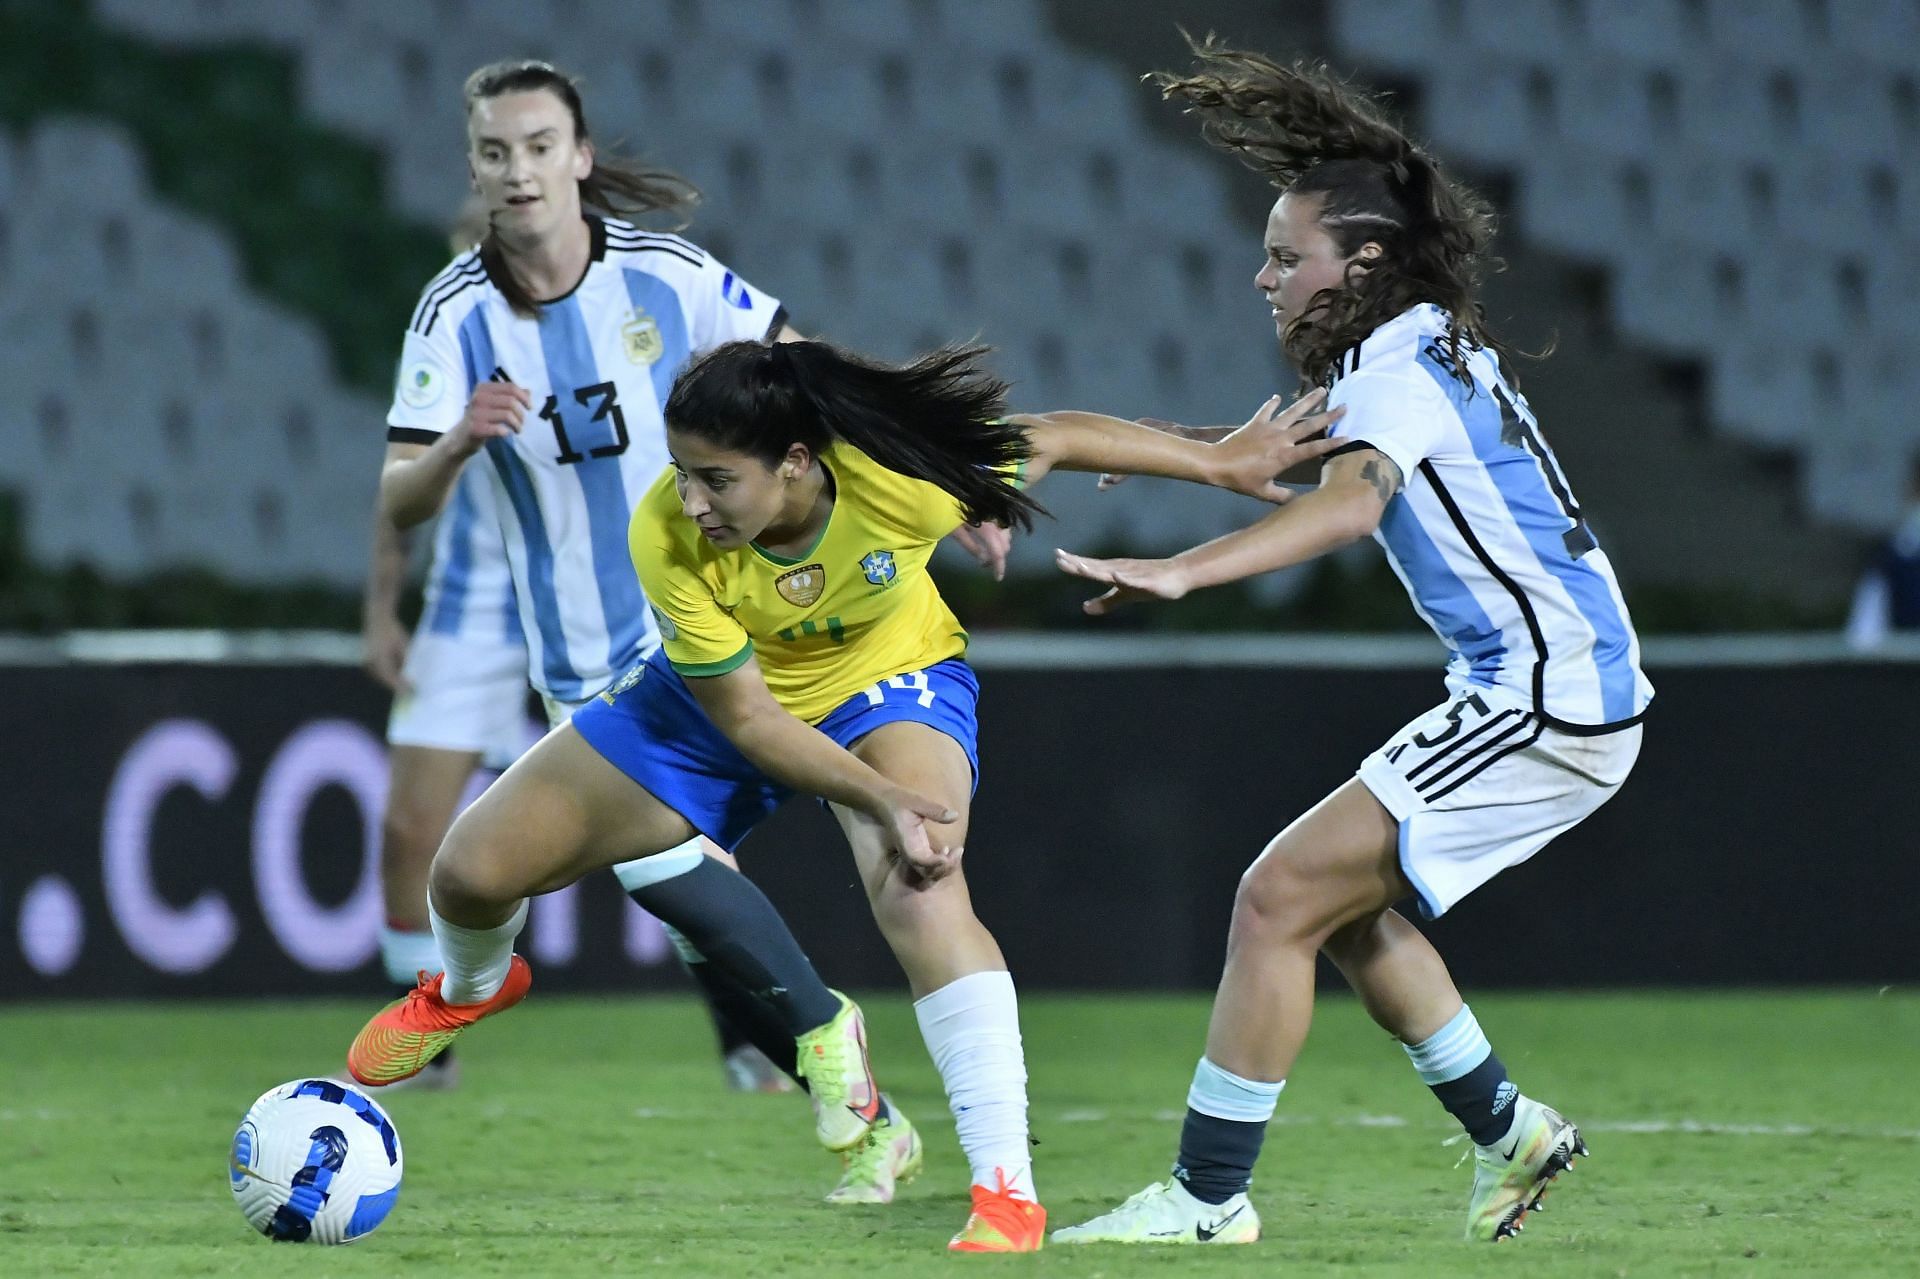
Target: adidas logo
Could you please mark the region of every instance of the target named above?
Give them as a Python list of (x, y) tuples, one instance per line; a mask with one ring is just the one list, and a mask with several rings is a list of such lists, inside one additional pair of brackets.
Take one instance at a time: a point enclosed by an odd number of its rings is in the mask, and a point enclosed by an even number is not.
[(1508, 1081), (1504, 1081), (1497, 1087), (1492, 1113), (1497, 1115), (1504, 1111), (1518, 1096), (1517, 1086)]

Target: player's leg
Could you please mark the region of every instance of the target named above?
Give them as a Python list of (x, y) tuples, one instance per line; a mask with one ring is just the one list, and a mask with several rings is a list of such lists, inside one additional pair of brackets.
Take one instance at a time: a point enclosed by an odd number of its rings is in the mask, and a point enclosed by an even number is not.
[(609, 768), (680, 814), (712, 837), (641, 857), (617, 860), (616, 872), (634, 899), (700, 955), (711, 974), (750, 994), (784, 1029), (784, 1043), (769, 1035), (769, 1047), (786, 1059), (800, 1057), (813, 1098), (817, 1134), (825, 1146), (838, 1152), (860, 1145), (886, 1109), (868, 1062), (862, 1020), (853, 1002), (827, 989), (765, 894), (726, 860), (702, 850), (734, 845), (787, 794), (757, 771), (708, 720), (677, 675), (658, 655), (612, 691), (579, 711), (568, 726)]
[(426, 890), (429, 867), (451, 823), (470, 779), (481, 762), (481, 753), (397, 744), (390, 749), (387, 801), (383, 816), (380, 866), (385, 922), (381, 935), (381, 955), (388, 977), (403, 988), (411, 988), (418, 970), (437, 971), (440, 966), (427, 916)]
[[(403, 992), (413, 988), (420, 973), (434, 974), (443, 968), (428, 916), (427, 887), (429, 868), (482, 756), (480, 750), (464, 751), (396, 744), (389, 751), (389, 783), (383, 819), (380, 864), (385, 921), (380, 934), (381, 958), (388, 978)], [(454, 1068), (450, 1052), (433, 1062), (431, 1083), (450, 1087)]]
[[(710, 965), (686, 937), (670, 925), (663, 925), (677, 957), (700, 993), (714, 1029), (723, 1072), (728, 1086), (738, 1091), (790, 1092), (797, 1082), (790, 1036), (783, 1031), (784, 1021), (749, 989), (732, 979), (723, 967)], [(612, 867), (624, 890), (638, 902), (637, 891), (657, 878), (657, 866), (635, 864)], [(551, 728), (569, 722), (575, 712), (597, 700), (592, 698), (570, 703), (544, 694), (541, 699)], [(738, 867), (730, 853), (698, 835), (686, 851), (699, 850), (737, 871)], [(781, 920), (779, 930), (785, 933), (787, 925)]]
[[(1358, 776), (1398, 821), (1398, 860), (1426, 915), (1437, 916), (1506, 868), (1528, 859), (1615, 794), (1638, 754), (1639, 730), (1589, 737), (1561, 734), (1516, 711), (1495, 711), (1470, 692), (1414, 723), (1362, 763)], [(1361, 996), (1374, 1020), (1399, 1039), (1420, 1076), (1475, 1143), (1475, 1180), (1469, 1206), (1468, 1238), (1492, 1240), (1516, 1233), (1551, 1181), (1586, 1150), (1577, 1128), (1553, 1110), (1519, 1091), (1431, 944), (1406, 918), (1389, 909), (1357, 919), (1330, 936), (1325, 950)]]
[[(1035, 1197), (1028, 1138), (1026, 1076), (1014, 985), (996, 941), (974, 914), (963, 868), (937, 881), (925, 881), (888, 855), (883, 831), (871, 817), (835, 806), (834, 812), (848, 838), (876, 920), (908, 977), (922, 1034), (947, 1091), (958, 1138), (970, 1165), (974, 1214), (952, 1245), (959, 1250), (1026, 1251), (1039, 1246), (1046, 1217)], [(854, 743), (852, 751), (875, 769), (920, 794), (943, 801), (962, 816), (957, 823), (929, 828), (930, 838), (949, 847), (964, 846), (974, 769), (966, 750), (949, 734), (924, 722), (894, 722), (881, 725)]]
[(545, 736), (455, 821), (432, 864), (429, 879), (429, 911), (445, 971), (378, 1015), (357, 1037), (349, 1054), (349, 1069), (362, 1083), (384, 1083), (416, 1073), (468, 1026), (519, 1001), (531, 980), (526, 963), (512, 953), (513, 941), (525, 922), (528, 897), (563, 887), (589, 871), (685, 842), (693, 834), (685, 819), (619, 773), (568, 728)]
[(1395, 857), (1395, 822), (1363, 786), (1350, 781), (1278, 835), (1243, 876), (1234, 903), (1225, 970), (1214, 1003), (1204, 1055), (1194, 1071), (1173, 1179), (1138, 1194), (1112, 1213), (1054, 1234), (1059, 1242), (1244, 1243), (1258, 1239), (1258, 1219), (1245, 1195), (1281, 1090), (1308, 1032), (1313, 1010), (1315, 956), (1332, 932), (1362, 915), (1376, 912), (1407, 893)]

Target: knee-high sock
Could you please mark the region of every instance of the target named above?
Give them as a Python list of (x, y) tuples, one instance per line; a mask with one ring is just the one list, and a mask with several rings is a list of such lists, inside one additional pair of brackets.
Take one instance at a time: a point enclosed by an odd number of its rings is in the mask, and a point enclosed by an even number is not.
[(790, 1062), (794, 1055), (793, 1039), (830, 1021), (839, 1012), (840, 1002), (821, 980), (769, 898), (745, 876), (694, 850), (682, 848), (614, 867), (630, 896), (701, 956), (714, 975), (763, 1004), (787, 1035), (784, 1056), (770, 1054), (776, 1062)]
[(509, 967), (514, 939), (525, 925), (529, 904), (524, 898), (508, 920), (492, 928), (472, 929), (450, 923), (440, 916), (429, 901), (430, 922), (445, 968), (441, 995), (446, 1002), (457, 1005), (479, 1003), (491, 998), (504, 985)]
[(806, 1080), (797, 1074), (798, 1057), (795, 1037), (787, 1031), (784, 1018), (766, 1001), (761, 999), (723, 970), (710, 963), (678, 931), (668, 928), (667, 932), (684, 967), (704, 999), (713, 1022), (720, 1054), (723, 1058), (745, 1043), (753, 1045), (804, 1090), (809, 1090)]
[(1029, 1144), (1025, 1069), (1014, 984), (1008, 971), (990, 971), (963, 976), (915, 1002), (915, 1010), (926, 1044), (946, 1088), (960, 1143), (968, 1160), (973, 1183), (997, 1189), (997, 1174), (1018, 1197), (1035, 1199)]

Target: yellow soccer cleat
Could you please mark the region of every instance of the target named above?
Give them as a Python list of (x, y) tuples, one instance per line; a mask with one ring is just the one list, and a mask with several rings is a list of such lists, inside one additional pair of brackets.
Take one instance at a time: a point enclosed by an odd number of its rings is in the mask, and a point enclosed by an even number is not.
[(524, 959), (514, 954), (503, 987), (489, 999), (473, 1005), (449, 1005), (440, 995), (445, 973), (420, 973), (416, 988), (381, 1011), (364, 1026), (350, 1046), (347, 1057), (348, 1070), (356, 1081), (371, 1086), (387, 1085), (413, 1076), (448, 1048), (463, 1030), (483, 1018), (511, 1007), (525, 997), (531, 982), (530, 970)]
[(870, 1068), (862, 1015), (857, 1005), (840, 992), (833, 992), (841, 1002), (840, 1012), (826, 1024), (797, 1038), (798, 1073), (807, 1080), (816, 1115), (816, 1132), (823, 1146), (835, 1152), (853, 1149), (865, 1138), (879, 1117), (880, 1093)]
[(949, 1243), (949, 1251), (973, 1253), (1022, 1253), (1039, 1251), (1045, 1240), (1046, 1211), (1038, 1202), (1015, 1197), (1008, 1191), (1004, 1173), (996, 1169), (998, 1185), (993, 1189), (977, 1184), (972, 1186), (972, 1212), (961, 1230)]
[(877, 1122), (858, 1146), (841, 1154), (844, 1171), (841, 1181), (826, 1197), (825, 1202), (837, 1204), (883, 1204), (892, 1202), (897, 1187), (913, 1180), (921, 1171), (924, 1161), (922, 1144), (918, 1133), (892, 1100), (887, 1101), (888, 1115)]

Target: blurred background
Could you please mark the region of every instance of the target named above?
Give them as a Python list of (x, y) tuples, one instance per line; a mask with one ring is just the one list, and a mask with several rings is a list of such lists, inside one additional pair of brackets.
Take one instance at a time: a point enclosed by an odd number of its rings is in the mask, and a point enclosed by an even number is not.
[[(1920, 1), (1914, 0), (4, 0), (0, 4), (0, 753), (12, 800), (0, 847), (0, 973), (9, 996), (374, 989), (385, 694), (356, 669), (372, 506), (398, 340), (466, 192), (461, 82), (481, 62), (539, 55), (580, 76), (595, 139), (689, 176), (707, 196), (686, 234), (788, 305), (797, 328), (888, 358), (978, 334), (1025, 409), (1076, 407), (1195, 423), (1237, 422), (1292, 382), (1252, 283), (1270, 190), (1214, 153), (1138, 77), (1185, 61), (1176, 25), (1284, 56), (1316, 56), (1388, 93), (1419, 135), (1498, 204), (1507, 270), (1487, 290), (1488, 312), (1513, 344), (1556, 351), (1520, 376), (1622, 579), (1660, 689), (1640, 770), (1617, 802), (1463, 913), (1546, 907), (1579, 940), (1515, 972), (1510, 953), (1459, 930), (1448, 950), (1464, 980), (1515, 983), (1875, 981), (1920, 975), (1908, 947), (1920, 849), (1903, 805), (1920, 683), (1904, 600), (1919, 608)], [(977, 892), (1026, 980), (1048, 985), (1210, 986), (1235, 876), (1268, 837), (1439, 693), (1440, 656), (1370, 542), (1318, 565), (1095, 628), (1047, 564), (1051, 547), (1176, 549), (1257, 514), (1232, 496), (1145, 481), (1102, 495), (1083, 477), (1049, 483), (1054, 522), (1019, 542), (1007, 585), (951, 561), (943, 576), (987, 670)], [(827, 822), (788, 811), (750, 844), (747, 860), (839, 981), (895, 983)], [(543, 907), (529, 942), (563, 982), (624, 988), (676, 982), (660, 933), (603, 883)]]

